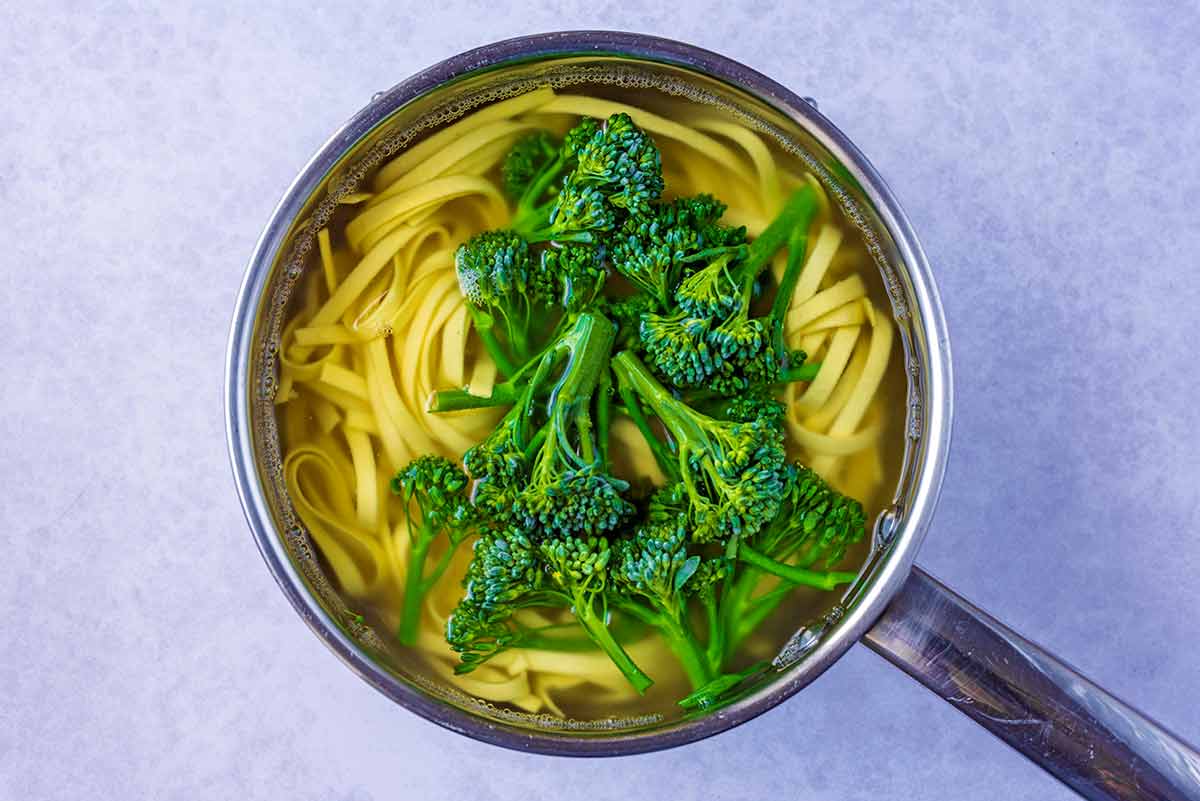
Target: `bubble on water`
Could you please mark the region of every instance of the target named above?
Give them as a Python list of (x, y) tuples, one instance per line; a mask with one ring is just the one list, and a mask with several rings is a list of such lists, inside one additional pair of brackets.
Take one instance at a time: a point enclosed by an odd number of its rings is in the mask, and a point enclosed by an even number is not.
[(277, 390), (277, 383), (273, 374), (265, 374), (260, 379), (258, 383), (258, 395), (260, 399), (269, 400), (273, 401), (275, 399)]
[(798, 663), (822, 641), (825, 636), (845, 614), (845, 608), (839, 604), (835, 604), (820, 618), (798, 629), (790, 638), (772, 661), (772, 665), (778, 669), (784, 669)]
[(872, 541), (872, 551), (883, 550), (893, 542), (898, 532), (902, 518), (901, 506), (894, 505), (879, 514), (875, 522)]

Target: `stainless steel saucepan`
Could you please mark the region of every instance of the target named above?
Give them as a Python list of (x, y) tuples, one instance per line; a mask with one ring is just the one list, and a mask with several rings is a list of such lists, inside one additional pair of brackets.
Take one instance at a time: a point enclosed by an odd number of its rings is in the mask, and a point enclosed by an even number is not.
[[(283, 591), (314, 632), (359, 675), (397, 703), (441, 725), (483, 741), (521, 750), (570, 755), (618, 755), (671, 747), (712, 735), (757, 716), (805, 687), (859, 640), (1089, 799), (1200, 799), (1200, 756), (1192, 747), (948, 589), (912, 563), (932, 519), (949, 449), (952, 408), (951, 366), (947, 331), (930, 267), (900, 206), (864, 155), (810, 103), (742, 64), (687, 44), (635, 34), (587, 31), (536, 35), (495, 43), (448, 59), (377, 95), (325, 143), (288, 189), (257, 244), (238, 298), (228, 351), (226, 399), (228, 440), (239, 495), (260, 550)], [(800, 625), (762, 680), (728, 705), (705, 714), (675, 719), (652, 715), (617, 720), (569, 721), (514, 712), (473, 699), (392, 659), (390, 642), (354, 617), (326, 578), (284, 489), (273, 403), (281, 329), (291, 290), (310, 262), (315, 232), (373, 168), (425, 132), (476, 108), (546, 85), (578, 91), (597, 86), (671, 95), (719, 107), (802, 157), (865, 235), (888, 290), (907, 365), (908, 396), (905, 461), (892, 505), (875, 521), (871, 554), (858, 579), (821, 618)]]

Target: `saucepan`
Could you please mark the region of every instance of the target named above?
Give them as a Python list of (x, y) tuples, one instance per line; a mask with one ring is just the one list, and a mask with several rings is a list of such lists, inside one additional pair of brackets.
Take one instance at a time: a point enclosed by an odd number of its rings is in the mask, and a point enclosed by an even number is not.
[[(228, 350), (226, 401), (228, 440), (238, 493), (259, 549), (283, 592), (313, 631), (356, 673), (398, 704), (456, 732), (509, 748), (563, 755), (620, 755), (677, 746), (728, 730), (784, 701), (815, 679), (858, 641), (871, 648), (1088, 799), (1200, 799), (1200, 755), (1190, 746), (947, 588), (912, 562), (932, 521), (950, 445), (952, 380), (949, 339), (932, 271), (897, 200), (863, 154), (808, 100), (738, 62), (683, 43), (631, 33), (587, 31), (540, 34), (491, 44), (450, 58), (377, 95), (326, 142), (287, 190), (255, 248), (237, 301)], [(906, 450), (893, 502), (873, 523), (870, 555), (857, 580), (818, 619), (802, 621), (763, 677), (733, 701), (707, 713), (667, 720), (653, 715), (625, 720), (575, 721), (519, 713), (477, 700), (381, 657), (388, 649), (380, 634), (355, 619), (326, 576), (285, 492), (273, 406), (281, 331), (290, 291), (311, 261), (314, 236), (336, 206), (378, 163), (430, 130), (484, 105), (544, 86), (575, 87), (598, 83), (671, 94), (717, 105), (768, 135), (787, 139), (865, 234), (888, 293), (907, 368)]]

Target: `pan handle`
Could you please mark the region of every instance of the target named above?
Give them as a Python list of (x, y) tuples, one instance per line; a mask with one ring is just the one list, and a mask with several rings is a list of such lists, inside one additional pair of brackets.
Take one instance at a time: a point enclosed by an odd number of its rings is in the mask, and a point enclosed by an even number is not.
[(1200, 755), (1193, 747), (1079, 674), (1076, 670), (976, 607), (919, 568), (914, 568), (908, 580), (871, 631), (864, 636), (865, 644), (1084, 797), (1093, 801), (1128, 801), (1148, 799), (1167, 801), (1197, 801), (1200, 797)]

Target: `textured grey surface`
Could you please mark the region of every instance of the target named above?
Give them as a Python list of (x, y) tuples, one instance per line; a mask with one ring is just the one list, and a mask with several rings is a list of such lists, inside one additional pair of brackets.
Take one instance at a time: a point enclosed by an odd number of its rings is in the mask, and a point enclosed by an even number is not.
[(489, 39), (553, 28), (610, 27), (664, 34), (723, 51), (807, 94), (863, 148), (902, 199), (935, 266), (952, 331), (957, 379), (956, 440), (940, 512), (920, 561), (938, 576), (1194, 742), (1200, 739), (1200, 546), (1200, 412), (1196, 352), (1200, 102), (1197, 6), (1006, 5), (837, 3), (827, 7), (758, 2), (698, 3), (680, 19), (662, 4), (631, 12), (627, 3), (361, 3), (353, 9), (256, 3), (244, 7), (27, 4), (7, 9), (0, 23), (0, 239), (0, 315), (7, 340), (0, 397), (0, 548), (0, 689), (0, 799), (540, 799), (585, 793), (588, 798), (1067, 799), (1070, 793), (860, 647), (786, 706), (714, 740), (666, 753), (589, 763), (512, 754), (454, 736), (395, 707), (345, 670), (303, 626), (275, 588), (246, 531), (227, 469), (219, 394), (226, 326), (245, 260), (279, 193), (328, 133), (378, 90), (443, 57)]

